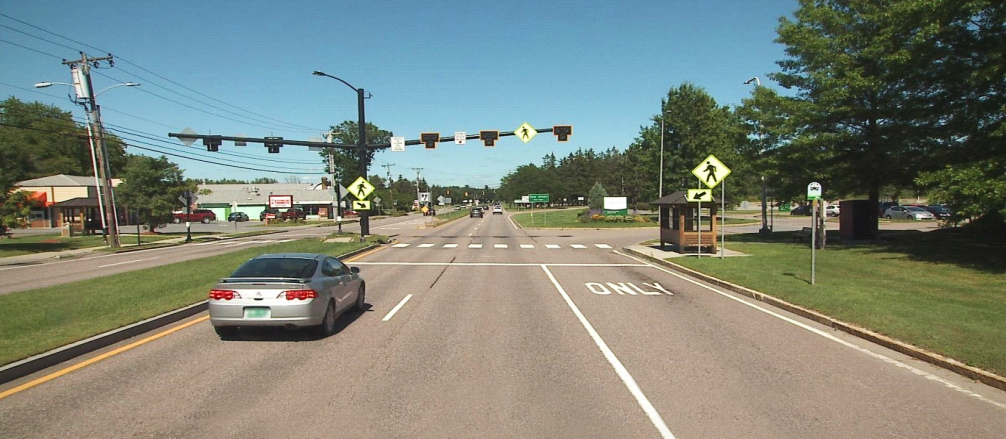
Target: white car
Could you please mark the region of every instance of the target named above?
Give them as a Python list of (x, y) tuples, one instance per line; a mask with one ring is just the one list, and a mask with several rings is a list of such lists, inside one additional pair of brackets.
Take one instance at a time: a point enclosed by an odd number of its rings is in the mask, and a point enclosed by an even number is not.
[(840, 209), (839, 205), (827, 205), (825, 209), (825, 215), (828, 216), (839, 216), (840, 214)]
[(885, 211), (884, 216), (887, 220), (896, 219), (919, 220), (936, 220), (935, 216), (930, 212), (922, 208), (913, 206), (892, 206)]
[(498, 206), (494, 206), (492, 212), (494, 215), (497, 214), (503, 214), (503, 210), (501, 206), (497, 205)]

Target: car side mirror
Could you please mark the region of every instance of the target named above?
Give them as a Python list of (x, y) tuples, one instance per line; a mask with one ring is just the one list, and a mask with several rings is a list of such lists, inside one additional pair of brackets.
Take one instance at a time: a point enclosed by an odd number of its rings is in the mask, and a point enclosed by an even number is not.
[(361, 268), (353, 266), (355, 267), (350, 267), (351, 272), (355, 274), (356, 274), (360, 273), (360, 269)]

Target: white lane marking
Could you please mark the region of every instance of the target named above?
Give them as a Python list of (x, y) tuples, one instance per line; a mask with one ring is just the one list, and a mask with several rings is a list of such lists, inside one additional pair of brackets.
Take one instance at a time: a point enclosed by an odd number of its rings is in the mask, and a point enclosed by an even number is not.
[(572, 244), (570, 245), (572, 248), (579, 249), (584, 249), (588, 248), (584, 245), (580, 244)]
[(393, 308), (381, 321), (388, 321), (408, 302), (414, 294), (409, 294), (404, 297), (402, 301)]
[(454, 248), (458, 247), (458, 244), (457, 244), (451, 243), (453, 244), (446, 244), (442, 247), (447, 248)]
[(560, 247), (560, 245), (552, 244), (547, 244), (544, 246), (548, 249), (559, 249)]
[(479, 249), (483, 247), (483, 244), (470, 244), (469, 243), (468, 248)]
[(609, 245), (605, 244), (595, 244), (594, 243), (595, 247), (602, 249), (609, 249), (613, 248)]
[(420, 244), (416, 247), (421, 248), (429, 248), (434, 246), (434, 244), (430, 243), (422, 243), (424, 244)]
[(532, 249), (536, 247), (534, 245), (526, 244), (522, 244), (521, 243), (520, 248), (525, 249)]
[(152, 260), (157, 259), (157, 257), (154, 257), (150, 258), (140, 259), (110, 264), (102, 265), (101, 265), (96, 268), (102, 268), (121, 265), (127, 264), (144, 261)]
[(506, 244), (494, 244), (494, 248), (500, 249), (504, 249), (508, 248), (508, 245)]
[(506, 218), (508, 219), (508, 220), (514, 228), (515, 230), (519, 230), (521, 228), (513, 221), (512, 216)]
[[(785, 316), (739, 297), (736, 297), (732, 294), (707, 285), (661, 266), (647, 263), (653, 267), (700, 287), (714, 292), (720, 295), (760, 311), (835, 342), (895, 366), (906, 370), (930, 380), (938, 382), (949, 388), (991, 404), (1006, 411), (1006, 405), (989, 399), (979, 394), (966, 389), (952, 382), (884, 355), (874, 352), (841, 339), (835, 336)], [(616, 253), (641, 262), (645, 261), (617, 250)]]
[(405, 243), (401, 243), (393, 245), (393, 248), (404, 248), (409, 246), (411, 244)]
[(647, 415), (651, 422), (663, 438), (674, 439), (673, 435), (660, 415), (649, 401), (631, 375), (571, 299), (550, 271), (546, 265), (542, 264), (541, 267), (577, 318), (606, 358), (637, 402)]
[[(523, 267), (530, 266), (536, 267), (543, 265), (540, 263), (472, 263), (450, 262), (361, 262), (353, 262), (352, 265), (389, 266), (501, 266)], [(652, 267), (652, 265), (644, 263), (634, 264), (591, 263), (548, 263), (547, 266), (558, 267)]]

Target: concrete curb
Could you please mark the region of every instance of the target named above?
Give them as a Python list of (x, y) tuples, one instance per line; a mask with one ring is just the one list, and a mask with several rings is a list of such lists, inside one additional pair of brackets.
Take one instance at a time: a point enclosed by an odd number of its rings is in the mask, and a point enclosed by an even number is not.
[[(61, 347), (0, 367), (0, 384), (6, 383), (102, 348), (184, 319), (202, 312), (208, 310), (208, 304), (206, 300), (113, 330)], [(340, 260), (374, 249), (378, 245), (369, 246), (338, 256)]]
[(157, 328), (183, 319), (207, 310), (207, 302), (203, 301), (198, 303), (107, 332), (22, 360), (10, 364), (0, 368), (0, 383), (5, 383), (31, 374), (74, 358), (144, 333)]
[(733, 284), (627, 247), (622, 247), (624, 252), (728, 290), (765, 303), (841, 331), (901, 353), (937, 366), (998, 389), (1006, 391), (1006, 378), (981, 369), (966, 365), (957, 360), (934, 353), (909, 344), (827, 316), (822, 314), (748, 288)]

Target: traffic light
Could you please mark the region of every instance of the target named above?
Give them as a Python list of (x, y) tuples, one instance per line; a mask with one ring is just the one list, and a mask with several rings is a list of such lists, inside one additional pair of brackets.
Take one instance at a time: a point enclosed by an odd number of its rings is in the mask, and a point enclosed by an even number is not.
[(326, 177), (322, 177), (321, 180), (321, 185), (323, 189), (327, 189), (331, 184), (328, 178)]
[(266, 139), (265, 145), (269, 153), (279, 153), (283, 138), (281, 137), (264, 137), (265, 141)]
[(440, 137), (439, 133), (421, 133), (420, 139), (421, 143), (425, 144), (425, 149), (435, 149)]
[(572, 126), (568, 125), (562, 126), (553, 126), (553, 134), (557, 136), (557, 140), (560, 142), (564, 142), (568, 141), (568, 137), (572, 134)]
[(494, 147), (495, 141), (499, 139), (499, 131), (480, 131), (480, 138), (484, 143), (484, 147)]
[(222, 142), (221, 136), (207, 136), (203, 138), (203, 143), (206, 147), (208, 152), (217, 152), (219, 147)]

